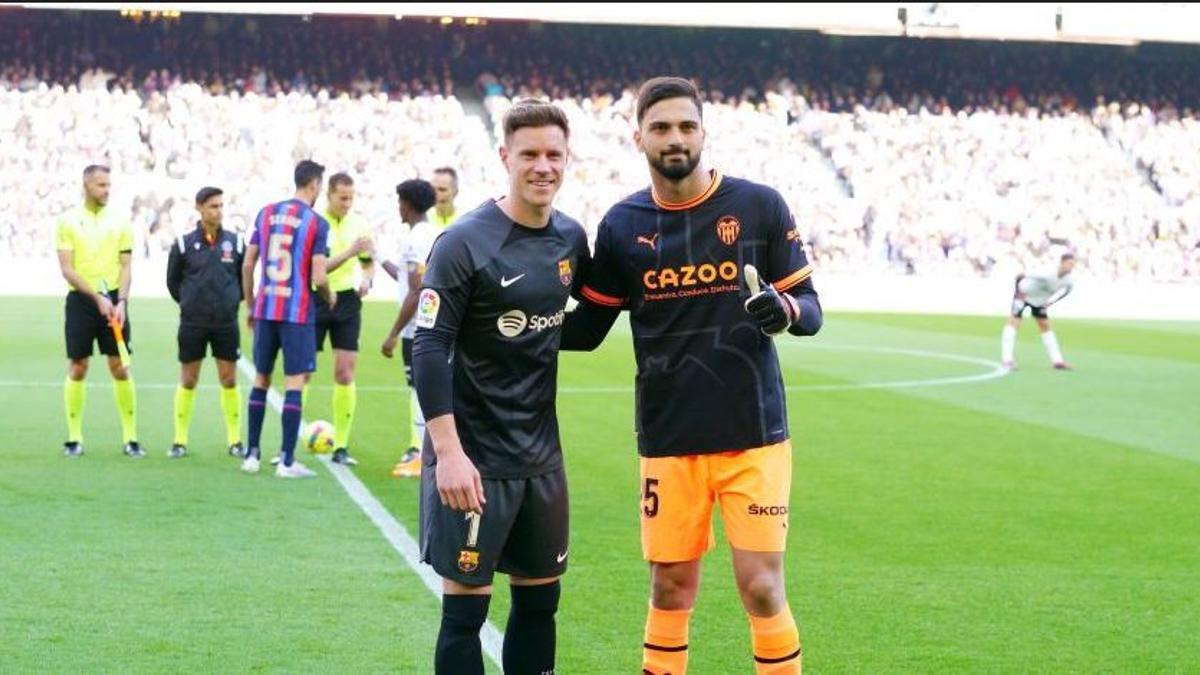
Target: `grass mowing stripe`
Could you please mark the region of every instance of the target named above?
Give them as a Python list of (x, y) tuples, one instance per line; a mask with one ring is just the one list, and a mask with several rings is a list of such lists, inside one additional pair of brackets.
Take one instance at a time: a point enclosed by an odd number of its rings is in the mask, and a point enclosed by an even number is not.
[[(409, 567), (433, 594), (440, 599), (442, 580), (430, 567), (423, 566), (419, 561), (419, 547), (406, 530), (350, 470), (332, 463), (328, 457), (318, 455), (318, 458), (336, 479), (352, 500), (378, 529)], [(503, 635), (488, 619), (484, 624), (480, 634), (483, 652), (497, 665), (501, 665)], [(269, 388), (268, 393), (268, 402), (277, 412), (281, 412), (283, 399), (275, 388)], [(238, 370), (252, 382), (255, 376), (255, 368), (243, 358), (238, 361)]]
[[(811, 391), (841, 391), (857, 389), (906, 388), (981, 382), (1005, 376), (1009, 372), (997, 362), (979, 358), (929, 350), (903, 349), (868, 346), (818, 344), (805, 346), (811, 349), (876, 353), (964, 363), (983, 366), (989, 369), (985, 372), (960, 376), (904, 380), (857, 382), (830, 384), (789, 385), (785, 389), (790, 392)], [(559, 386), (557, 392), (561, 394), (577, 395), (598, 394), (631, 394), (635, 390), (630, 386), (568, 386)], [(0, 387), (62, 387), (62, 382), (41, 381), (37, 382), (0, 381)], [(397, 385), (389, 386), (356, 385), (356, 390), (363, 392), (405, 392), (408, 388)], [(171, 383), (138, 383), (136, 387), (150, 389), (174, 389), (179, 385)], [(334, 386), (325, 384), (309, 384), (310, 390), (332, 390)], [(196, 385), (202, 389), (217, 389), (216, 385)], [(88, 386), (99, 387), (104, 383), (89, 383)], [(783, 343), (792, 346), (804, 346), (797, 343)]]
[[(1052, 372), (1033, 326), (1025, 326), (1017, 347), (1021, 371), (976, 385), (797, 393), (788, 397), (795, 451), (787, 577), (810, 672), (1184, 672), (1199, 661), (1196, 616), (1200, 466), (1145, 450), (1198, 454), (1194, 402), (1200, 394), (1196, 346), (1176, 338), (1200, 327), (1055, 320), (1074, 373)], [(386, 552), (388, 544), (331, 481), (246, 480), (226, 456), (219, 400), (211, 390), (197, 396), (192, 455), (186, 467), (163, 458), (172, 433), (171, 392), (149, 389), (138, 399), (151, 459), (135, 466), (119, 455), (119, 430), (102, 357), (95, 360), (85, 425), (90, 443), (83, 466), (61, 460), (61, 328), (57, 320), (2, 327), (3, 380), (55, 381), (53, 388), (0, 388), (7, 445), (0, 459), (0, 567), (10, 584), (0, 586), (1, 667), (5, 671), (190, 670), (229, 672), (428, 672), (438, 621), (437, 600)], [(559, 615), (558, 659), (563, 673), (638, 672), (649, 577), (638, 543), (640, 509), (633, 395), (562, 395), (557, 402), (571, 488), (571, 562)], [(822, 348), (826, 345), (866, 345), (998, 359), (1000, 321), (986, 318), (920, 319), (904, 327), (831, 313), (820, 336), (779, 350), (786, 383), (808, 386), (953, 377), (988, 371), (984, 365)], [(359, 397), (352, 451), (361, 463), (353, 473), (411, 534), (418, 528), (417, 481), (391, 478), (390, 467), (410, 444), (401, 365), (365, 347), (359, 354), (358, 384), (382, 389)], [(733, 579), (731, 556), (717, 526), (718, 547), (705, 559), (702, 588), (690, 631), (694, 675), (746, 672), (753, 667), (746, 621)], [(563, 386), (630, 388), (636, 375), (632, 341), (623, 319), (602, 348), (588, 355), (565, 354), (559, 366)], [(136, 305), (138, 382), (173, 383), (178, 376), (171, 303), (146, 300)], [(364, 345), (387, 334), (395, 308), (368, 302), (363, 317)], [(29, 315), (62, 311), (42, 301), (14, 299), (0, 310)], [(307, 419), (331, 419), (331, 396), (319, 389), (304, 409)], [(330, 354), (325, 353), (313, 384), (332, 385)], [(511, 595), (498, 591), (491, 609), (503, 618)], [(278, 444), (279, 425), (266, 425), (265, 445)], [(262, 560), (273, 574), (240, 574), (224, 570), (257, 569)], [(301, 574), (278, 574), (280, 560)]]

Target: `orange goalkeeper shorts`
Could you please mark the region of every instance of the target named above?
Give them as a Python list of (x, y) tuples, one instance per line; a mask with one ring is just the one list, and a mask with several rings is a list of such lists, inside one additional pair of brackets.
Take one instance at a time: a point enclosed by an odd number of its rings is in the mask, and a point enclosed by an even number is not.
[(719, 503), (727, 537), (733, 548), (750, 551), (779, 552), (785, 551), (791, 479), (791, 444), (787, 441), (773, 445), (741, 451), (699, 455), (641, 458), (641, 539), (645, 559), (654, 562), (677, 562), (697, 560), (714, 547), (712, 512), (714, 503)]

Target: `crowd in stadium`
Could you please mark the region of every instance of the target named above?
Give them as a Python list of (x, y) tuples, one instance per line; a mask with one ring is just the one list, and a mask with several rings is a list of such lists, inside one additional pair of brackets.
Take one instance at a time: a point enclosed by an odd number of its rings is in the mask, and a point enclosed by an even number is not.
[[(112, 166), (116, 188), (112, 206), (131, 212), (139, 242), (146, 256), (166, 252), (174, 238), (194, 224), (193, 196), (198, 182), (226, 186), (226, 223), (240, 230), (256, 210), (286, 189), (291, 169), (277, 164), (276, 158), (318, 156), (331, 165), (354, 172), (362, 196), (356, 207), (376, 223), (387, 223), (396, 213), (394, 187), (402, 178), (429, 174), (437, 165), (456, 164), (459, 157), (480, 157), (475, 166), (483, 170), (483, 155), (493, 155), (481, 121), (464, 115), (462, 106), (453, 100), (328, 97), (244, 98), (205, 95), (197, 85), (181, 85), (164, 94), (153, 93), (143, 101), (133, 92), (70, 91), (54, 86), (24, 93), (0, 92), (0, 164), (3, 168), (0, 223), (10, 256), (48, 255), (52, 216), (77, 203), (79, 171), (99, 156)], [(480, 184), (488, 179), (461, 168), (464, 178)]]
[[(1054, 245), (1075, 249), (1084, 275), (1176, 281), (1200, 279), (1200, 123), (1197, 119), (1200, 67), (1196, 48), (1151, 46), (1132, 51), (1109, 47), (830, 37), (795, 32), (562, 26), (520, 23), (467, 26), (381, 19), (189, 16), (177, 22), (135, 22), (105, 14), (24, 11), (0, 25), (0, 256), (50, 256), (49, 227), (55, 215), (78, 200), (79, 170), (98, 159), (114, 166), (115, 205), (130, 209), (144, 255), (160, 255), (194, 219), (190, 197), (201, 182), (225, 186), (227, 222), (238, 228), (259, 206), (288, 192), (289, 165), (277, 166), (267, 158), (311, 156), (357, 177), (360, 210), (384, 232), (395, 213), (394, 184), (446, 164), (458, 168), (465, 208), (504, 185), (491, 124), (514, 98), (544, 95), (563, 105), (571, 118), (573, 159), (558, 205), (593, 229), (610, 204), (647, 183), (644, 162), (631, 143), (632, 90), (641, 79), (664, 70), (694, 75), (706, 91), (709, 152), (723, 171), (773, 185), (787, 197), (817, 263), (825, 270), (887, 269), (915, 274), (985, 275), (995, 268), (1034, 264)], [(463, 103), (478, 95), (487, 113), (471, 114)]]

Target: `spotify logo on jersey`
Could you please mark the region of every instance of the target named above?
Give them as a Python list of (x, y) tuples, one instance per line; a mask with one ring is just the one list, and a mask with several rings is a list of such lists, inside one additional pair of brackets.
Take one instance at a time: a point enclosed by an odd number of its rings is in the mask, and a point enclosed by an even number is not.
[(498, 330), (505, 337), (514, 338), (520, 335), (527, 327), (537, 333), (548, 329), (561, 327), (565, 320), (565, 313), (562, 309), (552, 315), (545, 316), (535, 315), (528, 317), (520, 310), (512, 310), (501, 315), (497, 321)]
[(516, 337), (522, 333), (526, 327), (528, 322), (525, 313), (519, 310), (512, 310), (503, 314), (498, 318), (497, 323), (498, 330), (504, 336), (510, 338)]

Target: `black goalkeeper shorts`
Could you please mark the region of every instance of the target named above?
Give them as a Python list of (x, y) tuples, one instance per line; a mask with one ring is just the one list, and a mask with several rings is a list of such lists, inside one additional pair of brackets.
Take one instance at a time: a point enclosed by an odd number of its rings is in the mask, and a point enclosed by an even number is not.
[(498, 480), (482, 479), (486, 500), (481, 517), (471, 517), (442, 505), (436, 485), (436, 466), (427, 462), (423, 465), (421, 479), (420, 520), (421, 561), (431, 565), (440, 576), (469, 586), (486, 586), (492, 584), (495, 572), (526, 578), (547, 578), (562, 576), (567, 568), (568, 544), (568, 502), (566, 476), (562, 467), (550, 473), (528, 478)]

